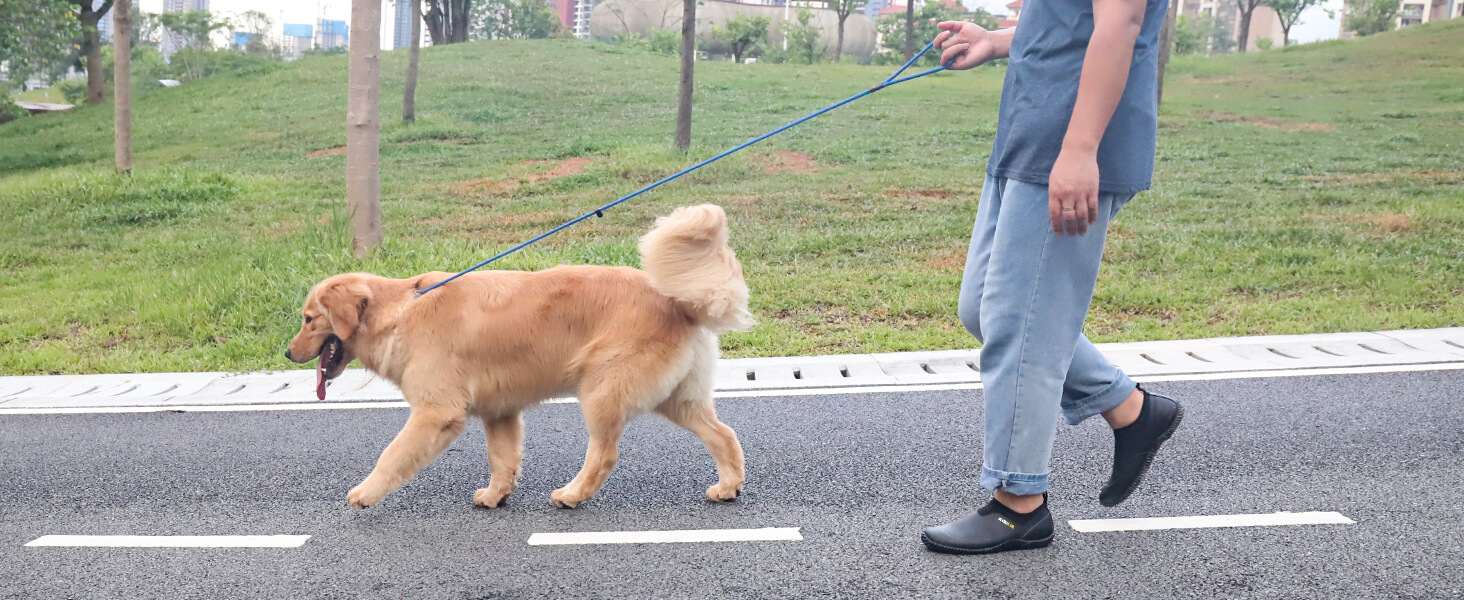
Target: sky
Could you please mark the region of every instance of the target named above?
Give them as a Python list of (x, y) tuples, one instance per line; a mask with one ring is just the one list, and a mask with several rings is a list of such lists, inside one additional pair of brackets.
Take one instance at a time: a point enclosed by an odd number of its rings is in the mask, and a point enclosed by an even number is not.
[[(269, 15), (277, 23), (313, 23), (318, 16), (349, 21), (350, 0), (210, 0), (210, 8), (214, 13), (233, 14), (249, 10), (257, 10)], [(1323, 0), (1322, 5), (1306, 10), (1293, 33), (1293, 40), (1297, 42), (1308, 42), (1336, 38), (1339, 29), (1336, 17), (1329, 17), (1326, 10), (1330, 10), (1335, 14), (1340, 13), (1343, 0)], [(1011, 0), (963, 0), (968, 7), (982, 7), (996, 14), (1004, 14), (1007, 10), (1004, 5)], [(163, 0), (140, 0), (139, 5), (144, 12), (161, 12)], [(382, 0), (384, 13), (389, 13), (393, 5), (393, 0)]]

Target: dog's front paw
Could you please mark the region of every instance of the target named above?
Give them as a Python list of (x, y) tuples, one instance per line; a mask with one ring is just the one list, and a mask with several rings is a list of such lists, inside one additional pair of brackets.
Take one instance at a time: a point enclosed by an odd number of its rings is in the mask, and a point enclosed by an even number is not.
[(566, 488), (555, 489), (551, 494), (551, 503), (558, 508), (575, 508), (587, 499), (571, 492)]
[(363, 483), (354, 487), (348, 492), (347, 499), (348, 505), (354, 508), (361, 509), (367, 508), (380, 502), (385, 495)]
[(480, 507), (489, 508), (497, 508), (503, 506), (510, 495), (510, 492), (506, 490), (496, 490), (490, 487), (477, 489), (474, 494), (473, 499), (475, 505)]
[(731, 502), (735, 500), (740, 496), (743, 487), (740, 484), (719, 483), (709, 487), (706, 491), (706, 497), (710, 500), (716, 502)]

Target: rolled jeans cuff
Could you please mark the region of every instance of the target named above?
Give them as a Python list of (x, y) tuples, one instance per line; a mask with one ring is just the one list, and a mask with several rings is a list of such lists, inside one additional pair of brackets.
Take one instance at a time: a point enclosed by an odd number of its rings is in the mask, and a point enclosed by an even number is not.
[(1047, 492), (1049, 485), (1049, 473), (1033, 474), (1002, 471), (983, 466), (980, 481), (982, 487), (993, 492), (999, 489), (1015, 495), (1033, 495)]
[(1098, 392), (1072, 402), (1063, 407), (1063, 416), (1068, 425), (1076, 425), (1090, 417), (1109, 411), (1123, 403), (1137, 387), (1136, 383), (1120, 370), (1118, 376), (1112, 384)]

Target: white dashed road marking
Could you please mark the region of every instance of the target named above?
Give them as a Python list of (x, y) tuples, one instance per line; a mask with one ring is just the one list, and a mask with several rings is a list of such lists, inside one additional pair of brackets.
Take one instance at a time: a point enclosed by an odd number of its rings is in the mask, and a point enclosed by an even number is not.
[(1244, 514), (1115, 519), (1070, 520), (1069, 524), (1076, 532), (1087, 533), (1176, 529), (1217, 528), (1339, 524), (1355, 524), (1353, 520), (1336, 512), (1279, 512), (1267, 514)]
[(527, 540), (528, 545), (577, 545), (622, 544), (690, 543), (777, 541), (801, 541), (803, 538), (798, 527), (777, 528), (640, 531), (569, 532), (557, 533), (534, 533)]
[(70, 547), (153, 548), (296, 548), (301, 546), (312, 536), (306, 535), (226, 535), (204, 536), (153, 536), (131, 535), (45, 535), (23, 545), (27, 547)]

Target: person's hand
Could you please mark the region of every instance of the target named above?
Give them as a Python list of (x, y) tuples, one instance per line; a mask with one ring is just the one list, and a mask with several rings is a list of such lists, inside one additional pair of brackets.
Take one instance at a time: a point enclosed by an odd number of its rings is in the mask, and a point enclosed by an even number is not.
[(1095, 151), (1072, 149), (1065, 146), (1060, 152), (1048, 178), (1049, 210), (1053, 231), (1058, 234), (1083, 235), (1098, 216), (1099, 170)]
[(943, 50), (940, 63), (953, 70), (966, 70), (980, 65), (994, 58), (996, 48), (990, 32), (973, 23), (956, 21), (944, 21), (937, 25), (941, 31), (934, 40), (934, 47)]

